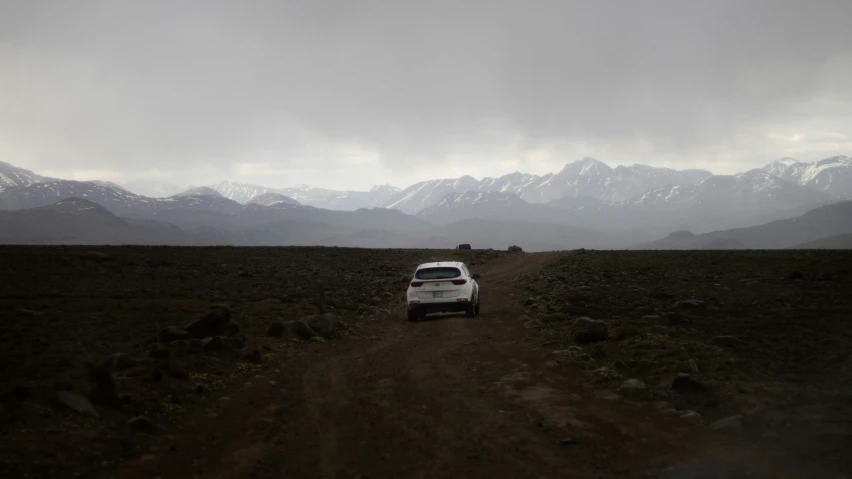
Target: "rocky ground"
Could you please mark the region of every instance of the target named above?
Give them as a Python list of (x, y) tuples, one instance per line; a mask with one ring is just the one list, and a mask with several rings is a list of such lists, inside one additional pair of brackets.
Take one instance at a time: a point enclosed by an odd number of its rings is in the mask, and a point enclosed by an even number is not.
[[(851, 475), (852, 382), (850, 376), (852, 254), (841, 252), (573, 252), (534, 254), (476, 251), (355, 250), (336, 248), (146, 248), (0, 247), (0, 476), (11, 477), (664, 477), (846, 477)], [(443, 259), (465, 261), (482, 274), (483, 314), (475, 319), (452, 314), (416, 324), (404, 320), (404, 290), (416, 264)]]

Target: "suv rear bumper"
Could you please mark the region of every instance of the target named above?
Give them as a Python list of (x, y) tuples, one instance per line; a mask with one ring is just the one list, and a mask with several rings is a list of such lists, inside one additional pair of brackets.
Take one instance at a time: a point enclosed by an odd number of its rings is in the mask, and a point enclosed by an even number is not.
[(466, 301), (465, 302), (453, 301), (451, 302), (435, 302), (410, 304), (408, 308), (410, 312), (415, 312), (425, 314), (443, 312), (462, 312), (466, 311), (470, 303)]

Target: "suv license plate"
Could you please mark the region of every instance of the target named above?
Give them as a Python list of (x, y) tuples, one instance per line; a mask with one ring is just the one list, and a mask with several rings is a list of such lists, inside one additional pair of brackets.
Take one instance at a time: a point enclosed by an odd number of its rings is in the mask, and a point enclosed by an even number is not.
[(441, 297), (441, 292), (433, 292), (432, 295), (433, 298), (440, 297)]

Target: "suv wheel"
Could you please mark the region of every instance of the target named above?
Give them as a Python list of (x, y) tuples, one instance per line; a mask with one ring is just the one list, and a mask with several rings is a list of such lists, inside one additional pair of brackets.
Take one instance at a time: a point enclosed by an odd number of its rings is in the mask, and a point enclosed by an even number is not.
[(468, 317), (474, 317), (476, 313), (476, 306), (474, 303), (470, 303), (466, 308), (465, 312), (465, 316)]
[(480, 313), (480, 305), (481, 301), (478, 297), (477, 300), (474, 311), (475, 315), (479, 315)]
[(418, 321), (420, 319), (420, 315), (415, 311), (411, 310), (408, 310), (407, 317), (408, 315), (408, 320), (414, 322), (414, 321)]

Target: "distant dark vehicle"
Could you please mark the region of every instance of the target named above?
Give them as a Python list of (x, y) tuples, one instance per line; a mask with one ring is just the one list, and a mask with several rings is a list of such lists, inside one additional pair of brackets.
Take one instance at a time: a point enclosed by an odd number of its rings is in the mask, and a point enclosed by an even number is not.
[(469, 250), (471, 249), (471, 245), (469, 244), (459, 244), (456, 249), (461, 250)]

